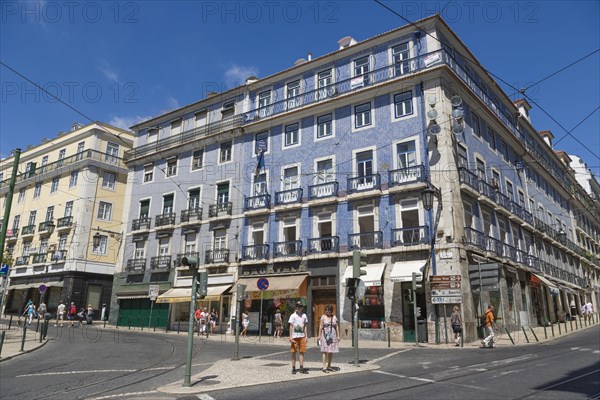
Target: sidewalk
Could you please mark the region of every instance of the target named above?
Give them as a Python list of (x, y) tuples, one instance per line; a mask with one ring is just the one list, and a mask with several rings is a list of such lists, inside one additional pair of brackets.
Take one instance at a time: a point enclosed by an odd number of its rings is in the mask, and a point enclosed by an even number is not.
[[(17, 324), (17, 320), (13, 320), (10, 331), (8, 328), (8, 324), (4, 323), (0, 325), (0, 336), (4, 331), (4, 340), (2, 343), (0, 353), (0, 362), (5, 361), (20, 355), (33, 351), (47, 343), (47, 339), (40, 342), (40, 333), (42, 329), (42, 322), (38, 324), (36, 319), (31, 324), (27, 326), (25, 341), (23, 343), (23, 326)], [(36, 333), (36, 326), (38, 331)]]

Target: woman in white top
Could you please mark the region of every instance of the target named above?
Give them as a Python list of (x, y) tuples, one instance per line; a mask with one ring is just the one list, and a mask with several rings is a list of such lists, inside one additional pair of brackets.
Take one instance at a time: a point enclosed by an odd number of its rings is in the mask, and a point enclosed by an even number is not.
[(249, 316), (245, 310), (242, 314), (242, 323), (243, 329), (241, 333), (241, 336), (247, 336), (247, 331), (249, 324)]

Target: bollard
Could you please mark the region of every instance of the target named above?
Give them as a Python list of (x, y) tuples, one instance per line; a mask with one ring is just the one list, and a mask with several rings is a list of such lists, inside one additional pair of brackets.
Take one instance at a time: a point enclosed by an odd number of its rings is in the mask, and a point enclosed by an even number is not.
[(568, 330), (566, 320), (564, 322), (565, 325), (564, 326), (565, 333), (568, 333)]
[(571, 317), (570, 322), (570, 327), (572, 333), (573, 331), (573, 320)]
[(178, 321), (177, 335), (178, 334), (180, 333), (180, 325), (181, 321)]
[(530, 342), (527, 335), (526, 330), (525, 332), (525, 328), (526, 327), (522, 326), (522, 330), (524, 334), (525, 338), (528, 344), (529, 342), (530, 344)]
[(43, 338), (43, 322), (42, 324), (42, 328), (39, 332), (39, 343), (41, 343)]
[(0, 337), (0, 355), (1, 353), (3, 344), (5, 337), (5, 333), (7, 333), (3, 330)]
[(103, 327), (105, 328), (106, 326), (107, 321), (105, 318)]
[(532, 334), (536, 341), (537, 342), (539, 342), (539, 340), (533, 328), (531, 327), (529, 327), (530, 330)]
[(584, 324), (586, 328), (587, 326), (587, 318), (585, 314), (584, 316)]
[(13, 317), (13, 315), (10, 315), (9, 323), (8, 328), (9, 331), (11, 328)]
[(559, 320), (557, 323), (559, 332), (559, 336), (560, 335), (562, 334), (561, 329), (561, 325)]
[(21, 345), (20, 351), (24, 351), (24, 346), (26, 337), (27, 325), (28, 324), (24, 324), (23, 327), (23, 331)]
[(554, 329), (554, 325), (553, 322), (550, 322), (551, 326), (552, 337), (555, 337)]
[(513, 345), (515, 345), (515, 343), (511, 335), (510, 334), (509, 330), (505, 327), (505, 329), (504, 327), (505, 331), (507, 334)]
[(390, 327), (387, 327), (387, 331), (388, 343), (388, 348), (392, 347), (391, 346), (391, 339), (390, 337), (391, 331)]
[(128, 329), (131, 330), (131, 317), (129, 317), (128, 320)]
[(36, 333), (38, 332), (40, 321), (38, 317), (36, 324), (36, 330), (35, 328)]
[(544, 326), (544, 336), (546, 340), (548, 338), (547, 333), (547, 328), (545, 323)]
[(50, 323), (50, 321), (48, 318), (46, 321), (45, 319), (44, 330), (44, 340), (46, 340), (47, 339), (48, 331)]
[(576, 317), (575, 322), (576, 329), (579, 329), (579, 325), (578, 322), (579, 318), (577, 318)]

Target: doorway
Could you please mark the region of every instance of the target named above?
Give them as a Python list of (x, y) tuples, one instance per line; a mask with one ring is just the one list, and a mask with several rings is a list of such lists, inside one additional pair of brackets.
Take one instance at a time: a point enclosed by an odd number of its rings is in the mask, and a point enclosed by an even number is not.
[(312, 336), (316, 337), (318, 334), (319, 325), (321, 316), (325, 314), (325, 306), (329, 304), (333, 305), (333, 315), (336, 315), (339, 322), (339, 318), (337, 314), (336, 293), (335, 290), (313, 290), (313, 304), (312, 327)]

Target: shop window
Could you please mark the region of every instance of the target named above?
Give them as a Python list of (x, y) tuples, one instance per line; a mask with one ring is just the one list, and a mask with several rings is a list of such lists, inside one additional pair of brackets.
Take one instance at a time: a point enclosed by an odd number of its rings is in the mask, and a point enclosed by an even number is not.
[(383, 329), (385, 320), (384, 311), (384, 291), (383, 286), (371, 286), (366, 288), (365, 296), (363, 298), (360, 302), (359, 315), (359, 327), (365, 329)]

